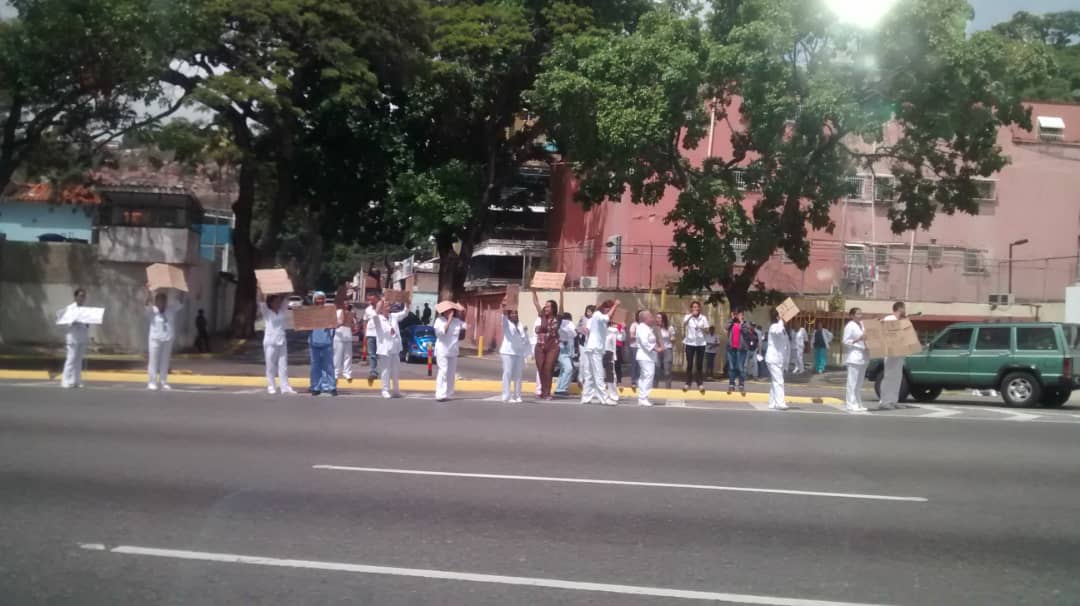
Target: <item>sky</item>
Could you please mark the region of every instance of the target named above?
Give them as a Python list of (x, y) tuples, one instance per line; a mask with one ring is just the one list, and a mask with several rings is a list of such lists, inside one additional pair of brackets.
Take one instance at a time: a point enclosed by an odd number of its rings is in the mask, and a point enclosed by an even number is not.
[(968, 0), (975, 10), (975, 17), (969, 27), (969, 31), (985, 30), (997, 23), (1008, 20), (1013, 14), (1022, 10), (1036, 14), (1080, 9), (1080, 1), (1076, 0)]

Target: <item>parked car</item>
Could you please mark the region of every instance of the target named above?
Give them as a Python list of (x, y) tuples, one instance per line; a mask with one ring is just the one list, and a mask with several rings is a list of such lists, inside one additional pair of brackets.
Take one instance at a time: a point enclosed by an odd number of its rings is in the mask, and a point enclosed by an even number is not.
[(400, 356), (402, 362), (417, 361), (427, 361), (428, 347), (434, 349), (436, 337), (433, 327), (417, 323), (401, 328), (402, 348)]
[[(948, 326), (931, 341), (921, 353), (906, 357), (900, 395), (902, 401), (909, 396), (920, 402), (932, 402), (946, 389), (993, 389), (999, 391), (1007, 405), (1061, 407), (1080, 386), (1077, 364), (1080, 359), (1080, 325), (1028, 322), (1004, 323), (982, 323), (961, 323)], [(872, 361), (867, 370), (867, 379), (873, 381), (879, 397), (884, 363), (879, 359)]]
[(303, 297), (297, 295), (293, 295), (288, 297), (287, 304), (287, 309), (293, 309), (304, 306), (304, 302)]

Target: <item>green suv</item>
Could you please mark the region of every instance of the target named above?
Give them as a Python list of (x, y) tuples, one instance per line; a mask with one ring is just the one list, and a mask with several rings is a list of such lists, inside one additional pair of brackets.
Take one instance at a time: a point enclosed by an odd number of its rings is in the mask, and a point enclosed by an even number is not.
[[(919, 353), (906, 357), (900, 400), (909, 396), (920, 402), (931, 402), (945, 389), (993, 389), (999, 391), (1008, 405), (1060, 407), (1069, 400), (1073, 389), (1080, 388), (1080, 375), (1075, 374), (1080, 353), (1080, 325), (1026, 322), (1018, 323), (956, 323), (944, 329)], [(867, 369), (867, 378), (872, 381), (879, 396), (883, 369), (882, 360), (874, 360)]]

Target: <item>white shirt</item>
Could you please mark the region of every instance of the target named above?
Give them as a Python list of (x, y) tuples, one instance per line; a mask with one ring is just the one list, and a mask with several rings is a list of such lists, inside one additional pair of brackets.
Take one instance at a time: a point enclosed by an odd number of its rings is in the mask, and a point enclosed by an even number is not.
[(503, 338), (499, 350), (500, 354), (520, 356), (526, 356), (529, 348), (529, 340), (520, 321), (516, 323), (512, 323), (504, 313), (502, 322), (503, 334)]
[(260, 301), (258, 304), (261, 316), (263, 317), (265, 323), (263, 345), (281, 346), (286, 344), (286, 331), (285, 327), (287, 310), (283, 303), (279, 312), (275, 312), (268, 307), (265, 303)]
[(365, 332), (366, 336), (375, 336), (375, 329), (374, 319), (377, 315), (374, 305), (369, 305), (364, 312), (364, 318), (366, 323), (365, 328)]
[(864, 331), (861, 325), (853, 321), (849, 321), (845, 327), (843, 337), (844, 354), (845, 356), (844, 363), (848, 365), (861, 365), (867, 363), (867, 349), (865, 341), (856, 341), (864, 335)]
[(795, 344), (797, 349), (803, 349), (806, 343), (808, 336), (807, 331), (801, 327), (795, 334)]
[(352, 341), (352, 329), (350, 319), (347, 315), (352, 313), (343, 309), (337, 309), (336, 313), (338, 325), (335, 332), (335, 338), (342, 341)]
[(560, 342), (568, 347), (574, 343), (577, 333), (574, 324), (570, 321), (566, 320), (562, 320), (560, 324), (559, 333)]
[(597, 351), (601, 352), (605, 350), (605, 344), (607, 337), (609, 317), (598, 310), (594, 311), (588, 322), (588, 336), (585, 347), (585, 351)]
[(658, 330), (661, 342), (665, 350), (671, 350), (673, 346), (673, 341), (675, 333), (674, 327), (670, 326), (667, 328), (659, 328)]
[(376, 346), (376, 355), (383, 356), (394, 356), (401, 352), (402, 347), (399, 324), (400, 320), (407, 316), (408, 310), (401, 311), (384, 316), (376, 314), (374, 321), (374, 335), (377, 341)]
[(183, 307), (183, 303), (167, 303), (165, 311), (161, 312), (156, 306), (152, 305), (147, 307), (147, 314), (150, 320), (149, 340), (161, 342), (173, 341), (175, 337), (175, 330), (176, 316)]
[(707, 334), (705, 337), (705, 342), (704, 344), (706, 353), (718, 353), (719, 337), (714, 334)]
[(454, 317), (448, 322), (445, 317), (440, 315), (434, 324), (434, 329), (436, 337), (435, 352), (436, 356), (455, 357), (459, 355), (459, 341), (460, 331), (467, 328), (466, 324), (458, 318)]
[(694, 316), (688, 313), (684, 318), (683, 324), (685, 328), (684, 345), (691, 346), (703, 346), (707, 343), (705, 339), (709, 326), (708, 319), (703, 315)]
[(637, 349), (639, 345), (636, 337), (636, 333), (639, 328), (639, 322), (632, 322), (629, 327), (629, 347), (632, 349)]
[[(87, 343), (89, 339), (89, 325), (77, 322), (73, 322), (66, 326), (65, 340), (66, 344), (78, 344)], [(73, 310), (79, 307), (78, 303), (73, 302), (61, 310), (57, 314), (57, 319), (62, 318), (69, 310)]]
[(637, 324), (635, 335), (635, 340), (637, 344), (636, 360), (656, 363), (658, 351), (656, 351), (657, 339), (655, 332), (648, 324)]
[(607, 334), (605, 340), (604, 351), (613, 353), (616, 351), (618, 339), (619, 330), (616, 326), (608, 325)]
[(770, 326), (768, 332), (768, 345), (765, 360), (767, 364), (784, 364), (788, 356), (790, 345), (786, 329), (782, 321), (778, 321)]

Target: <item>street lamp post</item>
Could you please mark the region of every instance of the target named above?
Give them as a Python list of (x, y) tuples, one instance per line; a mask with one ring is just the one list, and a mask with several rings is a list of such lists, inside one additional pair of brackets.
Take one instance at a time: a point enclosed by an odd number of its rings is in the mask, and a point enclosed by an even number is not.
[(1024, 238), (1013, 242), (1009, 244), (1008, 269), (1008, 295), (1011, 297), (1013, 293), (1013, 251), (1014, 247), (1024, 245), (1029, 243), (1029, 239)]

